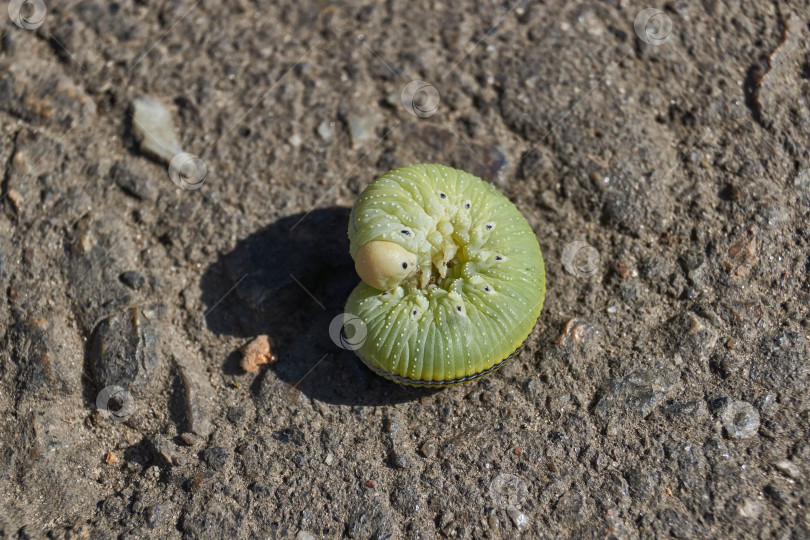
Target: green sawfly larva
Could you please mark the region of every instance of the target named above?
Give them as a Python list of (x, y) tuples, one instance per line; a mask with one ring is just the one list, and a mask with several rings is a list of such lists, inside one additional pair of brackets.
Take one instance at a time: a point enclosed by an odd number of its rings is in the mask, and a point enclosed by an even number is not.
[(385, 377), (401, 383), (419, 386), (444, 386), (473, 381), (498, 369), (520, 351), (540, 316), (545, 294), (545, 275), (543, 259), (536, 236), (520, 211), (493, 186), (466, 172), (442, 165), (422, 164), (397, 168), (379, 177), (363, 191), (352, 210), (349, 226), (350, 251), (361, 281), (347, 299), (346, 312), (357, 316), (365, 325), (366, 336), (355, 352), (372, 370)]

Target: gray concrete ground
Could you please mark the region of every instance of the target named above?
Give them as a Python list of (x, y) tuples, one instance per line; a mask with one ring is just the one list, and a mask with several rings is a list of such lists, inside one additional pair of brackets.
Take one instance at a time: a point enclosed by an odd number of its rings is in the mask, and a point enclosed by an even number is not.
[[(806, 0), (747, 2), (530, 1), (330, 3), (326, 1), (28, 1), (11, 1), (0, 34), (0, 537), (41, 538), (516, 538), (809, 538), (808, 442), (810, 135), (810, 6)], [(431, 161), (463, 168), (493, 182), (525, 213), (543, 248), (548, 276), (546, 307), (525, 351), (500, 372), (474, 384), (434, 392), (400, 387), (376, 376), (330, 339), (328, 327), (356, 282), (345, 233), (349, 209), (366, 184), (394, 166)], [(142, 152), (132, 121), (133, 102), (145, 96), (168, 108), (180, 145), (206, 172), (199, 185), (174, 185), (165, 159)], [(277, 362), (248, 374), (239, 367), (239, 348), (263, 333), (271, 337)], [(439, 101), (402, 99), (403, 90), (414, 80)]]

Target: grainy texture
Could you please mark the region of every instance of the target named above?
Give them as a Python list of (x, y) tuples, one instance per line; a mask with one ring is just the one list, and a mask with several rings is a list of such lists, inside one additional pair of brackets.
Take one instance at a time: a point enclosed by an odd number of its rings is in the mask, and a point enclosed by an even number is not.
[[(23, 30), (0, 12), (0, 183), (0, 287), (0, 536), (78, 538), (192, 537), (525, 538), (802, 538), (810, 535), (808, 482), (810, 244), (810, 6), (807, 1), (599, 2), (365, 2), (357, 9), (313, 1), (50, 1), (41, 28)], [(329, 338), (329, 326), (357, 282), (346, 237), (349, 209), (370, 180), (398, 165), (439, 161), (493, 182), (525, 214), (543, 249), (549, 286), (543, 314), (521, 357), (481, 383), (438, 391), (406, 389), (379, 378)], [(141, 154), (131, 126), (131, 105), (138, 95), (155, 99), (169, 108), (182, 149), (203, 159), (209, 174), (197, 191), (179, 189), (163, 164)], [(264, 333), (272, 337), (277, 363), (250, 375), (239, 368), (239, 346)], [(657, 46), (638, 38), (633, 21), (645, 7), (660, 7), (671, 23), (670, 37)], [(131, 409), (96, 410), (100, 384), (131, 384)], [(425, 91), (403, 106), (402, 91), (416, 79), (435, 87), (440, 99)]]

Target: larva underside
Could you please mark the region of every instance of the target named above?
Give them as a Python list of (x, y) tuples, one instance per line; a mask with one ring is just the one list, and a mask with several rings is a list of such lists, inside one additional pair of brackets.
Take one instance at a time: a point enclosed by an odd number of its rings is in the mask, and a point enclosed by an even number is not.
[(442, 386), (475, 380), (497, 369), (518, 353), (539, 318), (545, 292), (545, 276), (541, 252), (535, 234), (515, 206), (492, 186), (467, 173), (440, 165), (413, 165), (391, 171), (377, 179), (361, 195), (353, 209), (349, 227), (350, 251), (355, 258), (371, 245), (393, 246), (392, 252), (405, 254), (417, 264), (381, 281), (363, 277), (380, 287), (397, 284), (385, 292), (362, 281), (349, 296), (345, 311), (358, 316), (365, 324), (368, 335), (356, 352), (372, 370), (395, 381), (413, 385)]

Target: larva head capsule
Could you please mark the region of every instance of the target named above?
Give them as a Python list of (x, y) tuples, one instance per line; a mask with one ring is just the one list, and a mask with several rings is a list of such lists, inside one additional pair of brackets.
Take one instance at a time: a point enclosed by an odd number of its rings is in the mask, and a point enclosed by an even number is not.
[(355, 267), (358, 274), (363, 281), (370, 286), (383, 291), (390, 290), (409, 278), (415, 275), (418, 267), (416, 254), (393, 242), (375, 240), (361, 246), (357, 252), (355, 260)]

